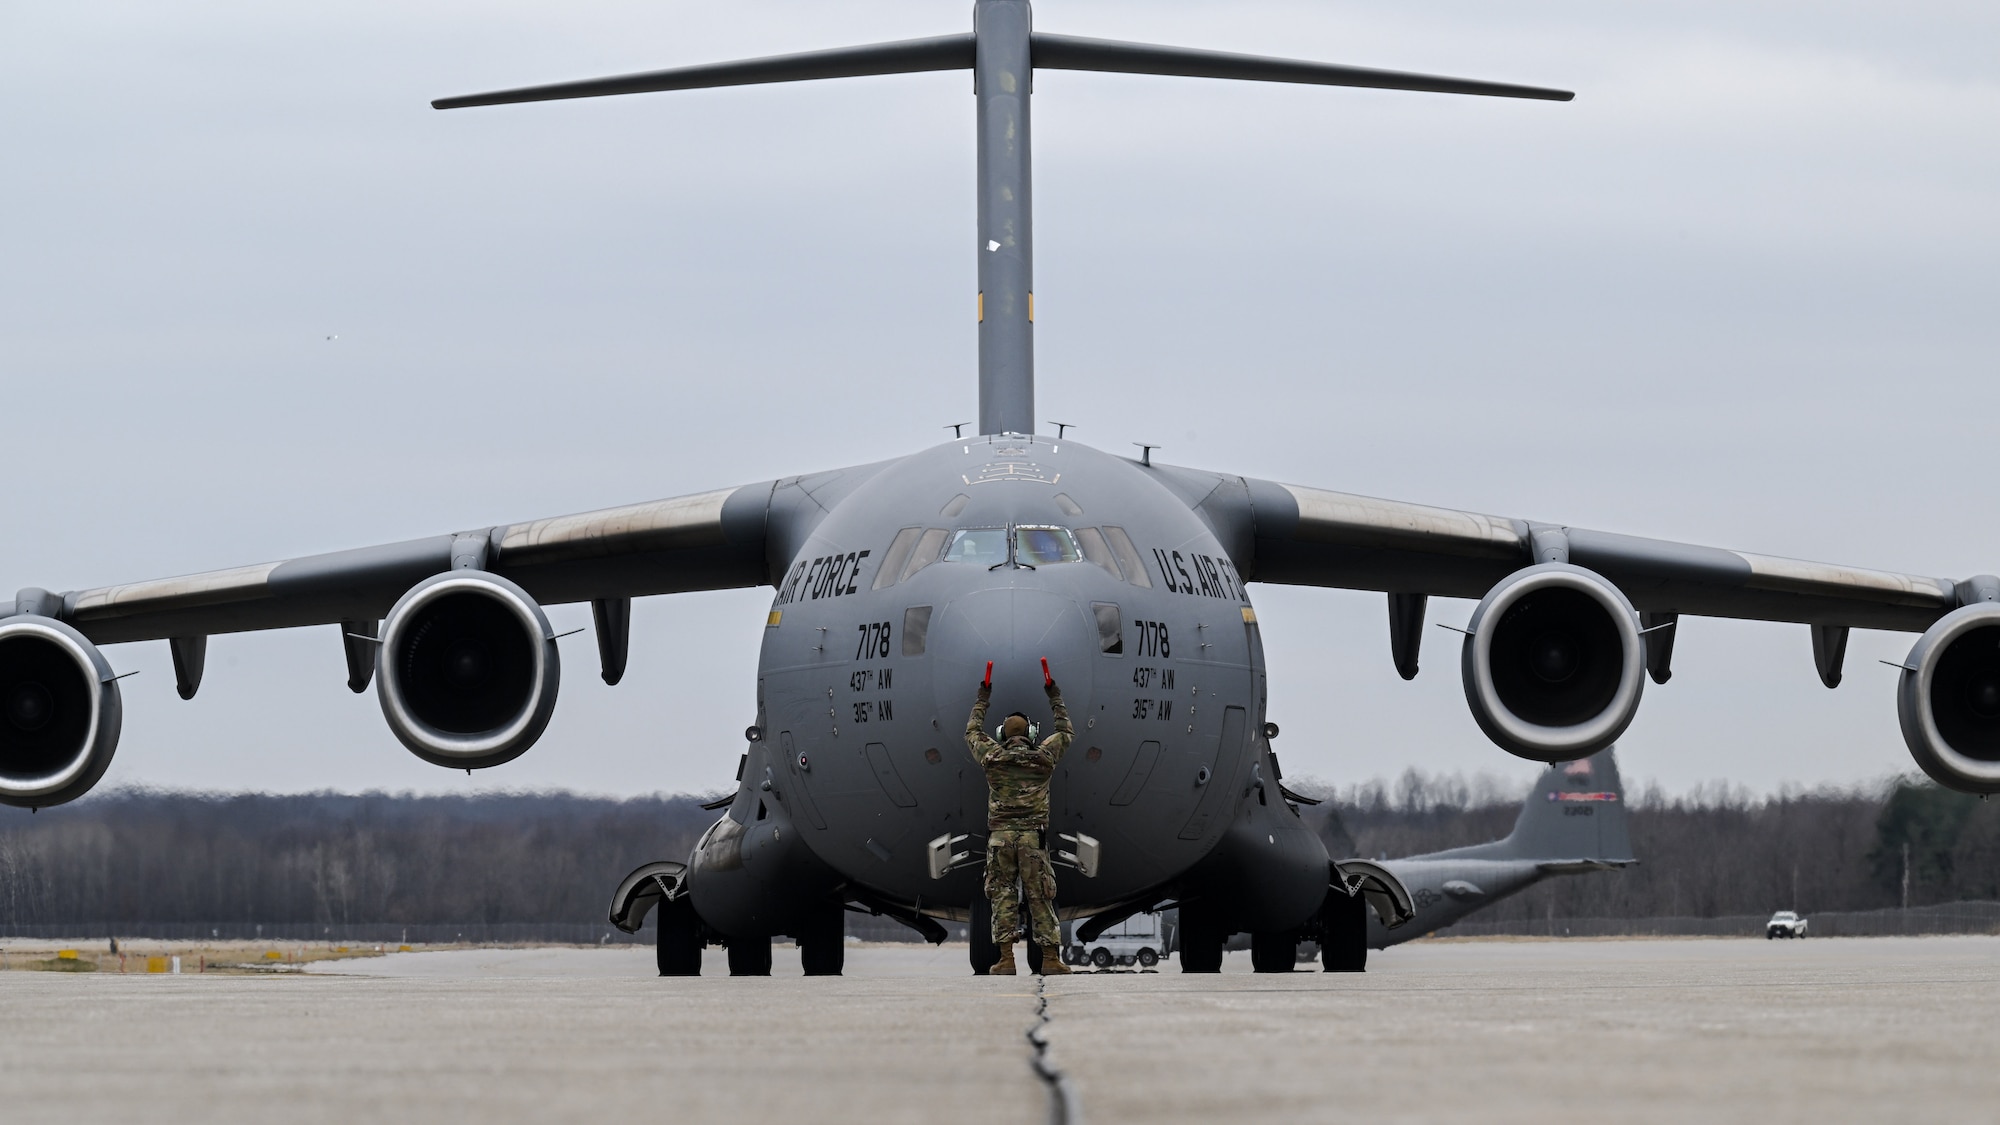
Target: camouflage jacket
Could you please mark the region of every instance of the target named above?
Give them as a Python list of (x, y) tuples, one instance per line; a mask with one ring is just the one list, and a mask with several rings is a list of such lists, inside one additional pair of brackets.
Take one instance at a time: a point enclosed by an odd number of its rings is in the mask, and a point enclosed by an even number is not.
[(1046, 830), (1050, 818), (1049, 791), (1053, 770), (1071, 743), (1073, 731), (1060, 691), (1051, 686), (1048, 690), (1054, 732), (1037, 746), (1024, 736), (998, 743), (983, 730), (990, 694), (982, 689), (966, 726), (966, 741), (971, 754), (984, 770), (989, 788), (988, 830), (1021, 829)]

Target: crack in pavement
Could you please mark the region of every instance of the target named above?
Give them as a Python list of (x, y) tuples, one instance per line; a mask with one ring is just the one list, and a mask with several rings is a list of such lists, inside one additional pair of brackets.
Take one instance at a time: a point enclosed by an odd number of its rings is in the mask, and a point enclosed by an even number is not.
[(1033, 1049), (1031, 1064), (1036, 1074), (1048, 1087), (1050, 1096), (1050, 1125), (1082, 1125), (1083, 1119), (1080, 1102), (1073, 1083), (1067, 1075), (1051, 1061), (1045, 1029), (1051, 1021), (1045, 976), (1036, 975), (1037, 1020), (1025, 1034)]

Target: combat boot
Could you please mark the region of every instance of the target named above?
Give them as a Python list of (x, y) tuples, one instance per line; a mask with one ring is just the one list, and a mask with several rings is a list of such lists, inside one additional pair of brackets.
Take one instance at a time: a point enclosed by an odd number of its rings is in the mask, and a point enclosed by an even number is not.
[(1011, 976), (1017, 974), (1013, 942), (1007, 942), (999, 945), (999, 959), (989, 970), (989, 975)]
[(1053, 949), (1044, 946), (1041, 971), (1042, 975), (1069, 975), (1073, 973), (1071, 967), (1063, 961), (1058, 953)]

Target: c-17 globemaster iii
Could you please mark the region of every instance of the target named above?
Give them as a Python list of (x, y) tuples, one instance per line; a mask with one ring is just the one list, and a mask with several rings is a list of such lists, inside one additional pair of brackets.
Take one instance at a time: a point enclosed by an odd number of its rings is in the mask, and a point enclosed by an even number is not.
[[(1216, 971), (1228, 935), (1249, 932), (1258, 968), (1289, 971), (1295, 945), (1367, 895), (1395, 914), (1397, 888), (1360, 885), (1338, 870), (1286, 799), (1265, 710), (1267, 674), (1248, 583), (1287, 583), (1385, 592), (1394, 666), (1414, 677), (1428, 596), (1480, 599), (1459, 651), (1467, 701), (1478, 724), (1504, 750), (1542, 762), (1575, 761), (1610, 745), (1635, 718), (1645, 678), (1665, 683), (1681, 613), (1806, 623), (1822, 681), (1837, 684), (1850, 627), (1921, 632), (1901, 674), (1897, 707), (1917, 763), (1945, 785), (1973, 793), (2000, 790), (2000, 577), (1945, 579), (1827, 565), (1384, 500), (1123, 456), (1034, 433), (1030, 100), (1035, 69), (1139, 73), (1563, 101), (1567, 91), (1057, 35), (1033, 30), (1027, 0), (975, 0), (970, 33), (535, 87), (440, 101), (443, 108), (917, 71), (971, 70), (977, 133), (978, 374), (977, 434), (884, 460), (643, 503), (271, 563), (93, 589), (22, 589), (0, 619), (0, 803), (39, 808), (78, 798), (105, 774), (122, 728), (120, 692), (103, 644), (168, 640), (182, 697), (197, 691), (211, 634), (302, 626), (338, 627), (353, 691), (374, 685), (389, 728), (415, 755), (448, 768), (496, 767), (530, 748), (557, 702), (561, 660), (542, 605), (590, 601), (604, 680), (623, 677), (632, 597), (726, 588), (773, 588), (737, 793), (689, 858), (635, 871), (614, 907), (628, 925), (657, 903), (662, 971), (698, 971), (704, 944), (722, 942), (733, 973), (768, 972), (773, 935), (797, 937), (808, 972), (839, 972), (843, 909), (879, 911), (940, 937), (939, 919), (978, 920), (982, 782), (956, 745), (985, 661), (995, 661), (995, 715), (1038, 708), (1037, 658), (1046, 657), (1068, 700), (1078, 735), (1055, 780), (1051, 847), (1061, 855), (1060, 910), (1086, 930), (1140, 910), (1180, 905), (1184, 970)], [(975, 972), (993, 951), (974, 941)]]

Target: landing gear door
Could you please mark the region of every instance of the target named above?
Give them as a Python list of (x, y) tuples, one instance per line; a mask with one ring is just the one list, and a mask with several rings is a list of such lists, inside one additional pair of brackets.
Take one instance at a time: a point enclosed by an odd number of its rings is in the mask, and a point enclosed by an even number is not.
[(686, 864), (672, 861), (657, 861), (639, 867), (623, 879), (614, 893), (609, 913), (609, 922), (625, 933), (637, 933), (643, 925), (646, 915), (660, 902), (677, 898), (685, 891)]
[(1339, 861), (1334, 864), (1337, 880), (1345, 883), (1348, 893), (1360, 893), (1387, 929), (1394, 929), (1414, 919), (1415, 909), (1411, 896), (1399, 879), (1385, 867), (1372, 861), (1355, 859)]

